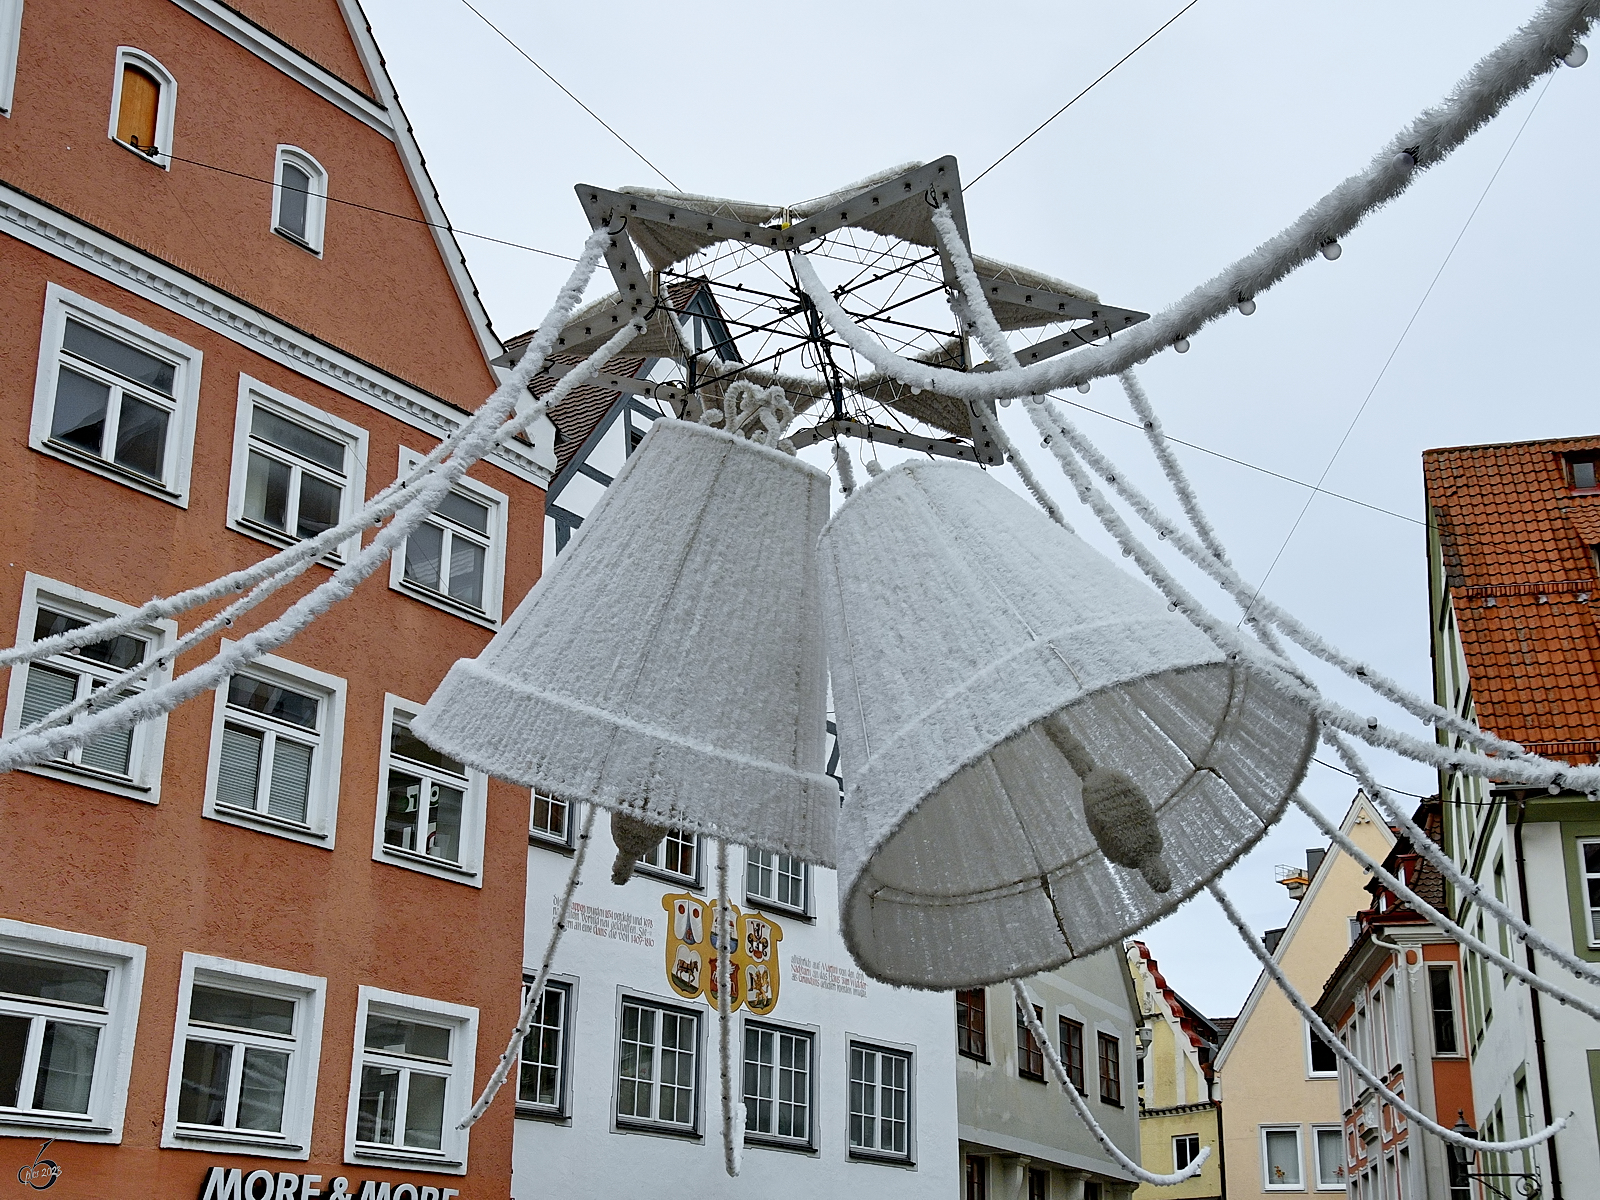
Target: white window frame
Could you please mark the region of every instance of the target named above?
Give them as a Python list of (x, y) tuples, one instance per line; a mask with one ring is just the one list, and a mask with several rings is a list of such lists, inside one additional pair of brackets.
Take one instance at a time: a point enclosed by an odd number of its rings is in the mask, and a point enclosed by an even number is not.
[[(348, 684), (344, 679), (277, 656), (265, 655), (235, 673), (313, 695), (319, 702), (319, 728), (315, 734), (264, 715), (229, 708), (228, 695), (232, 676), (215, 689), (203, 810), (204, 817), (332, 850), (335, 841)], [(303, 824), (262, 811), (252, 811), (217, 802), (224, 724), (228, 722), (315, 743), (306, 819)], [(224, 648), (232, 643), (227, 639), (221, 640)]]
[[(555, 990), (564, 996), (560, 1032), (560, 1046), (556, 1068), (558, 1074), (555, 1104), (544, 1104), (522, 1099), (521, 1091), (521, 1073), (523, 1060), (520, 1049), (515, 1083), (516, 1089), (515, 1109), (518, 1117), (565, 1120), (571, 1117), (572, 1077), (575, 1008), (578, 992), (578, 978), (571, 976), (549, 975), (546, 981), (546, 995)], [(525, 1004), (538, 971), (525, 968), (520, 1003)]]
[[(455, 1128), (473, 1102), (479, 1010), (475, 1007), (404, 994), (363, 985), (359, 987), (345, 1138), (345, 1162), (402, 1166), (410, 1170), (462, 1175), (468, 1170), (469, 1131)], [(437, 1151), (356, 1142), (363, 1066), (370, 1054), (376, 1065), (403, 1064), (405, 1058), (364, 1048), (368, 1013), (451, 1027), (451, 1058), (446, 1089), (441, 1149)], [(438, 1064), (428, 1059), (425, 1066), (429, 1073), (439, 1073)]]
[[(530, 808), (529, 843), (557, 850), (572, 850), (574, 846), (579, 805), (556, 798), (535, 789), (530, 793)], [(534, 824), (534, 814), (541, 799), (549, 803), (565, 805), (565, 833), (559, 836)]]
[[(707, 1010), (689, 1007), (679, 1002), (618, 987), (613, 1040), (612, 1092), (610, 1110), (613, 1131), (661, 1133), (693, 1138), (700, 1138), (706, 1107), (705, 1101), (706, 1057), (708, 1032)], [(620, 1112), (623, 1020), (624, 1008), (629, 1005), (653, 1009), (658, 1015), (663, 1011), (692, 1020), (695, 1024), (692, 1117), (688, 1123), (668, 1122), (652, 1117), (625, 1115)], [(655, 1037), (656, 1058), (652, 1064), (652, 1109), (659, 1112), (658, 1086), (660, 1081), (659, 1051), (660, 1047), (660, 1026), (658, 1020)]]
[[(193, 445), (203, 352), (52, 282), (47, 285), (29, 440), (31, 448), (185, 509), (189, 505)], [(59, 371), (63, 361), (63, 340), (68, 316), (93, 329), (176, 366), (173, 394), (160, 403), (171, 406), (162, 479), (158, 482), (80, 448), (50, 438)], [(70, 365), (83, 374), (106, 374), (115, 388), (125, 388), (125, 382), (98, 367), (88, 368), (75, 358)], [(133, 394), (159, 399), (161, 393), (137, 389)]]
[[(1275, 1192), (1302, 1192), (1307, 1190), (1306, 1179), (1306, 1159), (1303, 1128), (1297, 1124), (1260, 1125), (1258, 1136), (1258, 1149), (1260, 1157), (1262, 1186), (1264, 1191)], [(1269, 1177), (1269, 1161), (1267, 1151), (1267, 1138), (1269, 1133), (1290, 1133), (1294, 1134), (1300, 1178), (1292, 1184), (1274, 1184)]]
[(1592, 838), (1576, 838), (1574, 843), (1583, 910), (1585, 914), (1585, 940), (1588, 948), (1595, 949), (1600, 948), (1600, 922), (1596, 922), (1596, 915), (1600, 913), (1600, 909), (1593, 909), (1588, 902), (1588, 881), (1599, 876), (1591, 875), (1585, 868), (1584, 848), (1589, 845), (1600, 845), (1600, 839)]
[[(328, 174), (325, 168), (305, 150), (289, 144), (279, 144), (276, 148), (273, 175), (273, 192), (271, 226), (273, 232), (320, 257), (322, 256), (328, 188)], [(301, 238), (280, 225), (281, 200), (283, 195), (282, 168), (286, 162), (305, 172), (310, 178), (306, 207), (305, 237)]]
[(1304, 1048), (1305, 1075), (1306, 1079), (1336, 1079), (1338, 1075), (1338, 1066), (1339, 1062), (1336, 1052), (1330, 1049), (1330, 1053), (1335, 1055), (1335, 1064), (1333, 1069), (1329, 1071), (1318, 1071), (1314, 1069), (1312, 1055), (1313, 1040), (1315, 1036), (1308, 1021), (1302, 1019)]
[(19, 58), (20, 32), (23, 9), (23, 0), (0, 0), (0, 116), (10, 117), (14, 99), (14, 81)]
[[(144, 160), (155, 164), (165, 170), (170, 170), (177, 88), (175, 76), (150, 54), (133, 46), (119, 46), (116, 51), (115, 68), (108, 135), (115, 143)], [(150, 155), (117, 139), (124, 69), (129, 64), (149, 73), (157, 81), (160, 90), (157, 111), (155, 155)]]
[[(182, 963), (161, 1146), (217, 1153), (244, 1154), (299, 1160), (309, 1159), (327, 983), (327, 979), (260, 965), (185, 952)], [(230, 1128), (178, 1124), (178, 1113), (186, 1045), (191, 1034), (202, 1040), (231, 1040), (242, 1046), (259, 1045), (281, 1050), (292, 1045), (284, 1108), (283, 1131), (277, 1134)], [(294, 1033), (289, 1040), (228, 1030), (212, 1036), (207, 1026), (190, 1027), (191, 998), (196, 984), (290, 1000), (295, 1002)]]
[[(1422, 976), (1428, 985), (1426, 996), (1426, 1008), (1428, 1015), (1428, 1044), (1433, 1058), (1460, 1059), (1465, 1057), (1464, 1005), (1457, 962), (1422, 961)], [(1441, 1052), (1437, 1045), (1434, 1027), (1434, 1012), (1432, 994), (1432, 977), (1435, 970), (1447, 972), (1451, 999), (1451, 1012), (1454, 1029), (1455, 1050)]]
[[(844, 1101), (845, 1137), (847, 1158), (854, 1161), (909, 1165), (915, 1165), (917, 1150), (916, 1134), (918, 1113), (917, 1096), (917, 1057), (915, 1047), (847, 1033), (844, 1039)], [(868, 1052), (901, 1056), (907, 1060), (906, 1108), (906, 1148), (903, 1154), (872, 1147), (859, 1147), (851, 1143), (849, 1128), (851, 1117), (849, 1089), (852, 1085), (852, 1054), (857, 1048)], [(881, 1093), (881, 1067), (876, 1073), (879, 1082), (874, 1085)], [(875, 1101), (875, 1107), (881, 1115), (881, 1104)]]
[[(1200, 1148), (1200, 1135), (1196, 1133), (1185, 1133), (1187, 1134), (1172, 1135), (1171, 1140), (1174, 1172), (1181, 1171), (1198, 1157)], [(1180, 1142), (1187, 1143), (1194, 1142), (1195, 1152), (1183, 1161), (1179, 1161), (1178, 1147)]]
[[(388, 779), (391, 768), (391, 730), (396, 719), (412, 720), (424, 705), (387, 693), (384, 698), (372, 858), (378, 861), (459, 883), (481, 888), (488, 780), (483, 772), (467, 766), (463, 800), (460, 839), (461, 855), (457, 863), (391, 845), (384, 840), (388, 804)], [(430, 778), (429, 772), (437, 769), (401, 758), (393, 764), (396, 769)], [(440, 774), (439, 782), (455, 787), (460, 778)]]
[[(808, 918), (812, 913), (813, 884), (810, 864), (797, 857), (780, 853), (747, 848), (745, 853), (744, 892), (747, 905), (763, 908)], [(799, 868), (801, 903), (797, 905), (778, 899), (776, 895), (780, 864), (784, 858)], [(769, 872), (773, 885), (773, 894), (767, 895), (751, 889), (750, 882), (753, 868)], [(771, 862), (763, 863), (757, 861), (757, 856), (765, 856)]]
[[(241, 373), (238, 396), (228, 506), (228, 527), (246, 536), (281, 548), (302, 541), (294, 534), (251, 520), (245, 514), (245, 506), (249, 456), (254, 444), (251, 431), (254, 413), (258, 407), (345, 446), (346, 462), (338, 523), (347, 521), (365, 504), (365, 478), (369, 439), (367, 430)], [(256, 446), (259, 451), (304, 472), (332, 481), (335, 473), (319, 464), (308, 463), (297, 455), (274, 444)], [(338, 565), (360, 550), (359, 531), (341, 543), (321, 561)]]
[[(1311, 1154), (1314, 1184), (1314, 1190), (1328, 1192), (1345, 1192), (1348, 1173), (1345, 1149), (1345, 1136), (1342, 1124), (1323, 1123), (1311, 1125)], [(1323, 1161), (1319, 1133), (1336, 1133), (1339, 1150), (1335, 1165), (1338, 1169), (1338, 1182), (1331, 1184), (1323, 1184)]]
[[(652, 850), (649, 854), (639, 859), (635, 869), (637, 874), (672, 883), (683, 885), (692, 890), (698, 890), (703, 887), (705, 841), (696, 833), (679, 829), (669, 829), (668, 833)], [(663, 857), (667, 838), (673, 837), (694, 839), (694, 871), (690, 873), (679, 872), (651, 861), (654, 857)]]
[(140, 945), (0, 918), (0, 950), (109, 970), (107, 995), (102, 1018), (93, 1010), (31, 999), (0, 997), (0, 1012), (28, 1016), (58, 1013), (71, 1020), (99, 1024), (102, 1029), (95, 1062), (88, 1112), (82, 1116), (0, 1108), (0, 1136), (91, 1142), (121, 1143), (142, 988), (146, 950)]
[[(451, 489), (465, 497), (489, 508), (483, 587), (484, 607), (480, 610), (441, 592), (405, 579), (406, 546), (398, 546), (391, 558), (390, 587), (412, 598), (484, 626), (497, 629), (502, 616), (507, 530), (508, 495), (464, 475)], [(402, 446), (399, 455), (399, 474), (404, 476), (423, 461), (425, 455)], [(429, 516), (429, 523), (436, 523), (440, 518)], [(441, 573), (448, 569), (447, 563), (441, 563)]]
[[(125, 781), (110, 774), (61, 760), (20, 768), (31, 773), (147, 803), (159, 803), (168, 716), (164, 714), (140, 722), (134, 729), (130, 773)], [(28, 571), (24, 578), (15, 645), (32, 642), (38, 610), (41, 606), (92, 622), (134, 612), (137, 608)], [(3, 730), (7, 737), (21, 729), (28, 668), (19, 664), (10, 671)], [(147, 659), (162, 660), (178, 635), (176, 621), (158, 618), (131, 632), (147, 641)], [(169, 660), (146, 675), (141, 691), (168, 681), (171, 676)], [(68, 653), (37, 660), (40, 666), (59, 664), (65, 669), (85, 671)]]
[(815, 1027), (776, 1022), (771, 1019), (742, 1018), (738, 1036), (739, 1053), (737, 1071), (738, 1104), (744, 1104), (744, 1071), (746, 1060), (748, 1031), (757, 1030), (804, 1040), (808, 1045), (806, 1096), (807, 1133), (804, 1138), (759, 1132), (747, 1123), (745, 1137), (748, 1144), (770, 1148), (814, 1150), (818, 1147), (818, 1050), (820, 1042), (819, 1029)]

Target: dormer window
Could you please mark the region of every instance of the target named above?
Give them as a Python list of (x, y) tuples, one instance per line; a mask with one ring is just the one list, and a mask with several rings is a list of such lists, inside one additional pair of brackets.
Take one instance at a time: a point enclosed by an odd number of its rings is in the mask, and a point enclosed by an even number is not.
[(1600, 464), (1600, 451), (1585, 451), (1565, 454), (1565, 462), (1569, 485), (1574, 492), (1600, 492), (1600, 479), (1597, 479), (1597, 464)]
[(112, 139), (166, 169), (170, 168), (170, 157), (176, 89), (174, 77), (152, 57), (132, 47), (119, 47), (117, 55), (110, 133)]
[(296, 147), (281, 145), (277, 148), (272, 224), (273, 230), (298, 245), (321, 255), (327, 192), (327, 173), (313, 157)]

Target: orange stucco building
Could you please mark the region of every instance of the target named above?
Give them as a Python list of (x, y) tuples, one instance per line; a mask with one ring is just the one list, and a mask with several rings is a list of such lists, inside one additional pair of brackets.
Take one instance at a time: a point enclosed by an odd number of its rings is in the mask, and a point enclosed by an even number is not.
[[(548, 425), (488, 456), (390, 564), (280, 651), (170, 712), (0, 781), (0, 1178), (64, 1197), (475, 1199), (509, 1195), (513, 1116), (505, 1104), (465, 1134), (454, 1127), (493, 1066), (519, 1006), (529, 795), (440, 757), (410, 736), (406, 722), (458, 656), (475, 654), (538, 575), (552, 435)], [(22, 642), (115, 614), (249, 565), (344, 518), (447, 434), (493, 389), (499, 350), (356, 0), (122, 0), (117, 4), (0, 0), (0, 629)], [(172, 661), (163, 651), (220, 603), (7, 672), (4, 729), (10, 735), (137, 661), (160, 660), (145, 687), (189, 670), (218, 649), (215, 638)], [(358, 549), (359, 534), (225, 633), (233, 639), (276, 615)]]

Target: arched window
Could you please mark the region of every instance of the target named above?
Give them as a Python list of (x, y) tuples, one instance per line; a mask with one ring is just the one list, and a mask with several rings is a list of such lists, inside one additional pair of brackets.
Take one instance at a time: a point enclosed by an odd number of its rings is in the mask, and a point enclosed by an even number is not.
[(169, 168), (177, 81), (154, 57), (134, 48), (125, 46), (118, 48), (111, 118), (110, 135), (112, 139), (148, 158), (164, 169)]
[(327, 173), (315, 159), (298, 147), (279, 145), (275, 167), (272, 226), (274, 231), (319, 255), (322, 250), (327, 191)]

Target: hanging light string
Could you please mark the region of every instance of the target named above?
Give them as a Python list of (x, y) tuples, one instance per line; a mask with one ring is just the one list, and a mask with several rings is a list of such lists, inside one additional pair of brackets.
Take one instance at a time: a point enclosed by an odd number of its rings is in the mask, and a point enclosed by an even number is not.
[(1141, 1182), (1160, 1187), (1175, 1186), (1195, 1177), (1202, 1171), (1211, 1154), (1211, 1146), (1203, 1147), (1197, 1157), (1181, 1170), (1168, 1175), (1150, 1172), (1124, 1152), (1101, 1126), (1076, 1088), (1070, 1081), (1054, 1045), (1048, 1038), (1034, 1010), (1033, 1005), (1022, 980), (1013, 979), (1011, 985), (1018, 1009), (1030, 1034), (1041, 1049), (1055, 1079), (1069, 1099), (1074, 1111), (1102, 1147), (1122, 1169)]
[(531, 1031), (534, 1018), (540, 1007), (558, 945), (565, 930), (567, 918), (588, 850), (598, 806), (590, 804), (578, 837), (578, 843), (566, 885), (553, 915), (551, 930), (542, 960), (506, 1049), (479, 1097), (467, 1115), (456, 1127), (461, 1130), (467, 1130), (484, 1115), (508, 1077), (514, 1065), (520, 1061), (520, 1050)]
[[(45, 761), (100, 734), (129, 727), (139, 721), (168, 712), (178, 704), (214, 686), (246, 664), (289, 640), (371, 574), (435, 507), (471, 465), (480, 459), (500, 434), (508, 436), (525, 427), (598, 371), (605, 361), (643, 329), (637, 321), (620, 331), (607, 345), (567, 375), (549, 395), (507, 424), (506, 420), (564, 324), (610, 240), (603, 228), (591, 236), (580, 261), (526, 356), (465, 427), (450, 458), (420, 482), (410, 496), (395, 505), (395, 517), (366, 548), (277, 618), (183, 675), (141, 692), (128, 693), (70, 725), (0, 741), (0, 771)], [(82, 645), (104, 639), (127, 624), (127, 618), (116, 618), (12, 652), (12, 661), (33, 659), (68, 644)], [(227, 594), (224, 580), (188, 592), (190, 605)], [(276, 573), (259, 564), (249, 572), (235, 572), (231, 579)], [(383, 507), (368, 506), (361, 515), (370, 521)], [(144, 609), (171, 607), (171, 600), (153, 602)]]
[(1293, 985), (1257, 935), (1251, 930), (1220, 886), (1213, 881), (1208, 888), (1244, 942), (1311, 1029), (1353, 1073), (1382, 1097), (1385, 1102), (1402, 1112), (1412, 1121), (1446, 1143), (1481, 1153), (1510, 1153), (1532, 1148), (1548, 1140), (1566, 1127), (1572, 1114), (1558, 1119), (1539, 1131), (1517, 1140), (1500, 1142), (1468, 1137), (1436, 1121), (1390, 1088), (1351, 1052)]
[(741, 1171), (744, 1114), (742, 1102), (735, 1109), (733, 1072), (731, 1053), (731, 992), (733, 984), (733, 949), (730, 906), (728, 900), (728, 843), (719, 839), (716, 869), (718, 893), (716, 923), (718, 938), (716, 968), (720, 1089), (722, 1113), (721, 1120), (725, 1170), (728, 1176), (737, 1177)]
[(847, 344), (888, 376), (910, 386), (925, 387), (966, 400), (988, 400), (1040, 394), (1119, 373), (1196, 334), (1202, 328), (1262, 294), (1357, 227), (1367, 215), (1406, 192), (1421, 169), (1437, 165), (1532, 83), (1584, 47), (1576, 46), (1600, 14), (1596, 0), (1550, 0), (1538, 13), (1465, 75), (1443, 102), (1424, 111), (1382, 148), (1366, 169), (1341, 183), (1278, 234), (1167, 309), (1105, 344), (1026, 366), (981, 373), (963, 372), (908, 360), (835, 324), (842, 311), (810, 270), (800, 283)]

